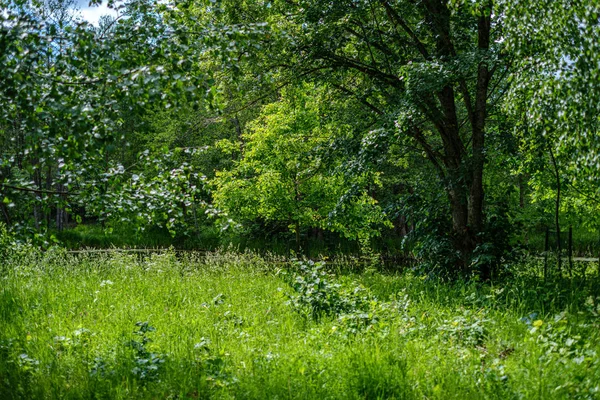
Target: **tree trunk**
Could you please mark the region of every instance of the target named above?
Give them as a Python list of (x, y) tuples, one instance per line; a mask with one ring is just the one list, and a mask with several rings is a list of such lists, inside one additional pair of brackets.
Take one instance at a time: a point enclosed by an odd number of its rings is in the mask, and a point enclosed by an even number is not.
[(471, 254), (475, 247), (475, 243), (473, 239), (471, 230), (468, 224), (469, 209), (467, 201), (467, 195), (464, 188), (460, 187), (450, 189), (449, 194), (452, 215), (453, 229), (453, 239), (455, 249), (459, 251), (460, 255), (460, 261), (457, 267), (460, 271), (456, 272), (465, 272), (469, 264), (470, 260)]
[[(523, 174), (519, 174), (518, 176), (519, 196), (519, 206), (522, 210), (525, 208), (526, 198), (527, 182), (528, 178)], [(529, 242), (529, 234), (528, 230), (525, 230), (524, 240), (524, 244), (527, 245)]]
[[(469, 225), (475, 235), (482, 231), (483, 227), (483, 203), (484, 199), (483, 176), (485, 158), (484, 147), (485, 129), (487, 113), (487, 100), (490, 75), (486, 59), (479, 62), (477, 77), (475, 104), (475, 109), (472, 115), (472, 160), (471, 165), (472, 171), (472, 178), (469, 199)], [(491, 21), (490, 16), (479, 16), (478, 25), (478, 49), (486, 51), (489, 49), (490, 41), (490, 27)]]
[[(11, 225), (11, 221), (10, 216), (8, 212), (8, 210), (5, 204), (2, 202), (1, 204), (0, 202), (0, 207), (2, 210), (3, 215), (6, 222), (7, 226), (10, 226)], [(0, 195), (0, 199), (4, 197)]]
[(557, 249), (557, 262), (558, 270), (559, 274), (562, 274), (561, 245), (561, 239), (560, 224), (559, 213), (560, 209), (561, 189), (560, 175), (559, 172), (558, 165), (551, 149), (550, 150), (550, 155), (554, 170), (557, 187), (555, 202), (555, 221)]
[[(478, 64), (477, 81), (475, 95), (475, 108), (472, 114), (472, 153), (471, 168), (472, 178), (469, 197), (469, 210), (468, 223), (471, 230), (470, 235), (473, 241), (473, 251), (481, 240), (480, 234), (484, 228), (484, 197), (483, 176), (485, 161), (485, 130), (487, 114), (487, 103), (489, 83), (491, 74), (488, 66), (488, 62), (485, 58)], [(483, 13), (478, 20), (478, 48), (484, 55), (489, 50), (490, 44), (491, 14), (491, 2), (488, 2), (489, 13)], [(482, 280), (489, 280), (492, 276), (492, 264), (480, 265), (479, 273)]]
[[(35, 201), (34, 200), (33, 212), (35, 227), (38, 232), (40, 231), (42, 221), (45, 219), (43, 213), (42, 215), (42, 210), (40, 204), (42, 204), (42, 198), (40, 193), (34, 193)], [(42, 190), (43, 189), (41, 181), (41, 176), (40, 169), (37, 158), (34, 163), (35, 167), (34, 174), (33, 179), (34, 177), (34, 183), (38, 190)]]
[(408, 235), (409, 229), (407, 221), (407, 217), (404, 215), (400, 215), (397, 219), (397, 221), (395, 225), (394, 224), (394, 229), (397, 235), (401, 236), (399, 237), (404, 237)]
[(526, 179), (523, 174), (519, 174), (518, 176), (519, 196), (519, 206), (521, 209), (525, 208), (526, 185)]
[[(49, 164), (46, 171), (45, 184), (45, 188), (48, 192), (52, 190), (52, 170), (50, 165)], [(52, 210), (50, 206), (48, 206), (48, 211), (45, 215), (46, 221), (46, 226), (49, 227), (51, 226), (52, 216)], [(56, 209), (57, 215), (58, 213), (58, 209), (59, 205), (57, 205)]]
[[(67, 222), (68, 215), (65, 206), (66, 196), (60, 193), (56, 208), (56, 228), (59, 232), (64, 229)], [(57, 192), (63, 192), (66, 190), (66, 186), (62, 184), (57, 184), (56, 188)]]
[(299, 254), (300, 250), (300, 224), (298, 220), (295, 223), (295, 233), (296, 249), (296, 253)]

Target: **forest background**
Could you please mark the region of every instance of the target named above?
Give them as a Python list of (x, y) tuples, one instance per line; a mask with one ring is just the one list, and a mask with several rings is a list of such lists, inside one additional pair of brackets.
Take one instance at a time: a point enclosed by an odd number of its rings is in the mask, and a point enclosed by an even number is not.
[(567, 246), (568, 228), (572, 226), (575, 255), (598, 255), (599, 156), (598, 113), (600, 75), (598, 5), (584, 1), (340, 1), (134, 1), (109, 3), (116, 12), (93, 25), (81, 19), (73, 2), (53, 0), (45, 2), (2, 1), (0, 70), (0, 206), (3, 223), (13, 239), (46, 249), (59, 243), (68, 247), (169, 247), (208, 250), (225, 247), (301, 255), (374, 254), (416, 262), (424, 272), (488, 278), (523, 253)]

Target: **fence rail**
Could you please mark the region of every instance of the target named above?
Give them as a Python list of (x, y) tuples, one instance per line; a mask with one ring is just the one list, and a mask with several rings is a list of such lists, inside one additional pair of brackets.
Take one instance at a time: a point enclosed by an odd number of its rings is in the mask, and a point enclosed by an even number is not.
[(544, 278), (546, 278), (548, 274), (548, 256), (553, 250), (555, 254), (557, 262), (557, 272), (560, 274), (563, 268), (562, 263), (564, 257), (563, 254), (563, 250), (566, 250), (566, 256), (568, 264), (568, 268), (567, 271), (570, 277), (572, 277), (573, 271), (573, 262), (598, 262), (598, 269), (600, 274), (600, 252), (597, 257), (573, 257), (573, 229), (570, 225), (568, 231), (553, 231), (546, 227), (545, 232), (543, 257), (544, 261)]

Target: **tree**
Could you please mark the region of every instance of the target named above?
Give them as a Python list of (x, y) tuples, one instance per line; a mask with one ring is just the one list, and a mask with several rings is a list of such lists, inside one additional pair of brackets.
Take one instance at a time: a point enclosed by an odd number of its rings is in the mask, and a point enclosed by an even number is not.
[[(583, 208), (594, 209), (600, 202), (598, 159), (600, 153), (598, 105), (600, 99), (598, 82), (600, 77), (600, 47), (597, 37), (600, 32), (600, 3), (584, 1), (555, 1), (533, 0), (526, 2), (504, 2), (507, 47), (514, 55), (513, 84), (504, 104), (516, 121), (527, 150), (526, 166), (530, 171), (535, 200), (553, 198), (553, 224), (557, 233), (558, 246), (560, 250), (560, 217), (567, 204), (587, 203)], [(551, 183), (543, 184), (548, 178)]]
[[(126, 11), (128, 18), (104, 22), (105, 26), (97, 28), (66, 17), (58, 2), (49, 2), (54, 18), (48, 18), (48, 9), (32, 7), (27, 3), (2, 1), (3, 12), (0, 16), (0, 61), (3, 67), (0, 73), (0, 110), (2, 117), (0, 136), (9, 146), (3, 148), (0, 163), (0, 190), (3, 216), (13, 229), (21, 229), (26, 236), (43, 236), (52, 225), (51, 214), (56, 214), (56, 227), (61, 228), (64, 214), (75, 204), (87, 204), (85, 195), (94, 189), (104, 186), (102, 180), (109, 169), (110, 160), (117, 148), (124, 145), (123, 122), (126, 117), (150, 111), (148, 105), (171, 107), (180, 98), (190, 98), (203, 76), (195, 75), (198, 80), (192, 82), (189, 74), (190, 64), (186, 62), (186, 51), (179, 42), (165, 40), (169, 35), (157, 14), (147, 13), (149, 4), (142, 1), (130, 3)], [(148, 48), (141, 54), (139, 48)]]
[[(377, 225), (389, 224), (375, 200), (368, 195), (365, 186), (374, 180), (372, 176), (353, 176), (350, 183), (340, 167), (340, 156), (328, 157), (325, 150), (338, 138), (351, 134), (351, 129), (330, 115), (333, 109), (327, 102), (327, 88), (306, 85), (299, 88), (289, 88), (282, 91), (280, 100), (263, 107), (261, 115), (248, 126), (248, 132), (242, 135), (238, 144), (223, 140), (219, 145), (226, 151), (242, 151), (231, 169), (218, 172), (212, 183), (215, 189), (213, 193), (214, 205), (231, 220), (244, 223), (260, 220), (270, 223), (283, 223), (295, 236), (296, 247), (300, 250), (300, 231), (310, 228), (326, 229), (340, 233), (350, 239), (367, 239), (378, 234)], [(339, 206), (339, 199), (353, 187), (356, 193), (351, 200)], [(335, 213), (338, 206), (343, 208), (343, 212)]]
[(307, 76), (338, 88), (338, 96), (355, 98), (377, 119), (376, 125), (387, 131), (390, 140), (399, 135), (409, 136), (430, 161), (446, 191), (451, 210), (454, 245), (461, 253), (460, 268), (466, 268), (484, 227), (484, 190), (485, 142), (488, 113), (502, 93), (501, 89), (506, 76), (508, 63), (502, 55), (500, 16), (491, 0), (482, 2), (429, 0), (420, 2), (379, 0), (341, 1), (280, 1), (271, 3), (273, 11), (266, 18), (271, 30), (261, 44), (267, 57), (260, 66), (266, 71), (277, 70), (285, 82)]

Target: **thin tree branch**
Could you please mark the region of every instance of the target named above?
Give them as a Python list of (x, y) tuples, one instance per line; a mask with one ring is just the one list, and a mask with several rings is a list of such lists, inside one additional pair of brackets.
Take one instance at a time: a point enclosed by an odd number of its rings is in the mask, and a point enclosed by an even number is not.
[(29, 188), (25, 187), (19, 187), (6, 184), (2, 184), (1, 183), (2, 187), (14, 190), (26, 192), (30, 192), (38, 194), (43, 194), (64, 195), (71, 195), (78, 194), (78, 192), (74, 192), (54, 191), (46, 190)]
[(438, 172), (440, 178), (444, 179), (445, 175), (445, 172), (438, 160), (440, 156), (431, 146), (427, 141), (420, 128), (416, 127), (413, 127), (406, 132), (410, 136), (414, 138), (421, 146), (425, 152), (428, 158), (432, 163)]
[(335, 84), (332, 85), (341, 91), (354, 97), (360, 102), (379, 115), (383, 115), (385, 113), (384, 112), (371, 103), (365, 98), (360, 96), (356, 93), (345, 87), (341, 85)]
[(425, 60), (429, 60), (430, 56), (428, 51), (425, 46), (416, 35), (414, 32), (390, 4), (387, 0), (380, 0), (380, 4), (384, 7), (389, 19), (391, 20), (395, 27), (399, 25), (409, 36), (412, 40), (417, 48), (419, 52), (424, 58)]

